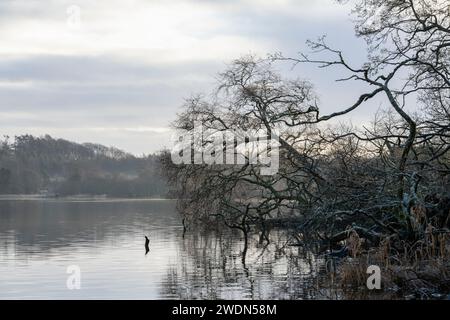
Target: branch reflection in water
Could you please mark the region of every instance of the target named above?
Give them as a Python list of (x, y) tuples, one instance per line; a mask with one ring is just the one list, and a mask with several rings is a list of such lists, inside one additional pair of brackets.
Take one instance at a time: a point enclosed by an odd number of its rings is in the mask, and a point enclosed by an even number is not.
[(332, 287), (322, 282), (329, 280), (324, 271), (326, 262), (300, 247), (289, 246), (286, 232), (276, 230), (271, 232), (271, 242), (262, 244), (256, 235), (250, 237), (246, 259), (241, 259), (244, 248), (244, 241), (238, 231), (229, 230), (218, 232), (205, 232), (195, 231), (186, 233), (184, 238), (179, 239), (180, 252), (176, 264), (171, 264), (168, 269), (163, 284), (161, 295), (167, 298), (178, 299), (302, 299), (325, 298), (337, 298), (335, 290), (323, 289)]

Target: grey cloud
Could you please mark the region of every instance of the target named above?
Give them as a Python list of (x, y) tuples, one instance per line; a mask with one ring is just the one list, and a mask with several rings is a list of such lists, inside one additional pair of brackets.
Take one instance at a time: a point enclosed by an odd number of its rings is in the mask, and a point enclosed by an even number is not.
[(106, 55), (102, 56), (75, 56), (53, 55), (34, 55), (30, 56), (16, 57), (3, 56), (0, 62), (0, 79), (4, 80), (19, 81), (31, 80), (36, 81), (58, 81), (71, 82), (96, 81), (101, 83), (122, 82), (126, 82), (133, 83), (133, 81), (157, 80), (166, 81), (175, 77), (180, 77), (185, 78), (191, 74), (194, 78), (198, 73), (202, 74), (215, 70), (219, 67), (219, 63), (210, 61), (200, 62), (161, 64), (156, 63), (150, 64), (131, 60), (126, 62)]
[[(76, 54), (68, 55), (40, 55), (25, 53), (14, 56), (0, 54), (0, 114), (10, 116), (0, 117), (1, 133), (26, 133), (43, 134), (48, 133), (78, 141), (92, 141), (118, 146), (133, 152), (156, 150), (168, 142), (168, 133), (131, 132), (124, 129), (132, 127), (166, 127), (174, 118), (184, 98), (194, 93), (208, 91), (214, 84), (214, 75), (223, 69), (226, 62), (238, 57), (230, 56), (227, 61), (206, 59), (195, 61), (175, 61), (163, 63), (137, 57), (133, 59), (117, 50), (113, 56), (111, 52), (101, 55)], [(281, 11), (273, 7), (256, 6), (249, 0), (216, 1), (196, 0), (183, 0), (184, 3), (202, 3), (214, 7), (226, 24), (221, 24), (210, 30), (198, 30), (193, 36), (200, 40), (222, 35), (239, 37), (264, 43), (272, 52), (282, 51), (289, 55), (306, 50), (305, 41), (328, 33), (330, 43), (337, 48), (344, 48), (344, 53), (350, 56), (352, 61), (363, 62), (365, 58), (364, 43), (353, 36), (352, 23), (342, 13), (334, 17), (304, 14), (290, 14), (289, 10), (297, 12), (308, 9), (308, 1), (291, 2)], [(319, 71), (311, 66), (300, 66), (293, 70), (286, 66), (282, 71), (289, 75), (308, 79), (315, 83), (326, 112), (349, 104), (364, 88), (357, 86), (336, 86), (335, 79), (342, 75), (335, 70)], [(30, 18), (46, 20), (63, 19), (67, 6), (76, 3), (88, 9), (97, 4), (87, 1), (32, 1), (26, 0), (10, 1), (0, 1), (0, 25), (7, 25), (19, 19)], [(373, 110), (366, 108), (354, 117), (362, 117)], [(99, 127), (106, 128), (102, 132), (91, 130)], [(248, 49), (241, 47), (242, 54), (248, 54)], [(120, 5), (121, 1), (111, 1), (111, 5)]]

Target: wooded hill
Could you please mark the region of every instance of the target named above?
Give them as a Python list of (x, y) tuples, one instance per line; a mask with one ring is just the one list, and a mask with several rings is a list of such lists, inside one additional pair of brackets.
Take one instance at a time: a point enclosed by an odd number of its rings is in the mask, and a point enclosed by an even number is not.
[(21, 135), (12, 139), (6, 137), (0, 141), (0, 194), (38, 194), (58, 196), (71, 195), (103, 195), (121, 197), (155, 197), (164, 196), (166, 192), (165, 184), (158, 173), (157, 155), (150, 155), (138, 157), (113, 147), (107, 147), (99, 144), (87, 143), (80, 144), (61, 139), (55, 139), (48, 135), (41, 137), (37, 137), (30, 135)]

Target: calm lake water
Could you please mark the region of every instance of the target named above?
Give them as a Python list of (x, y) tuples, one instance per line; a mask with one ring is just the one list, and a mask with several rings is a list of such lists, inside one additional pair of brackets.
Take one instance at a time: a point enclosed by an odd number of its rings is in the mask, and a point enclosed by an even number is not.
[[(257, 238), (251, 240), (245, 264), (241, 258), (243, 243), (240, 234), (227, 232), (221, 234), (190, 231), (183, 237), (180, 215), (175, 211), (175, 201), (159, 200), (47, 200), (29, 199), (25, 200), (0, 200), (0, 299), (275, 299), (330, 298), (328, 292), (318, 291), (317, 271), (321, 270), (323, 262), (298, 248), (286, 245), (287, 236), (275, 232), (271, 234), (271, 244), (266, 247), (259, 246)], [(71, 265), (78, 265), (81, 271), (81, 288), (77, 290), (68, 290), (66, 283), (68, 276), (66, 268)], [(146, 256), (144, 245), (144, 235), (150, 235), (150, 251)]]

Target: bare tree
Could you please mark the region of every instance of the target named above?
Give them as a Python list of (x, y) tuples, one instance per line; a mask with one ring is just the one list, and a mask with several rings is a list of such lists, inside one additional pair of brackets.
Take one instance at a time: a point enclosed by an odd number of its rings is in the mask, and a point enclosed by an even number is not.
[[(242, 130), (265, 129), (270, 133), (277, 132), (280, 143), (280, 171), (274, 176), (261, 176), (259, 164), (249, 163), (239, 166), (213, 165), (173, 165), (166, 159), (166, 171), (171, 181), (179, 186), (180, 206), (188, 221), (220, 221), (231, 227), (241, 229), (246, 236), (252, 225), (260, 229), (262, 237), (268, 240), (267, 229), (273, 224), (286, 222), (298, 232), (298, 238), (306, 234), (314, 235), (331, 245), (346, 239), (353, 229), (371, 245), (377, 245), (385, 236), (414, 242), (425, 237), (431, 221), (435, 232), (447, 232), (449, 224), (449, 152), (450, 106), (449, 65), (450, 61), (449, 10), (446, 1), (420, 0), (361, 0), (355, 8), (357, 35), (365, 38), (369, 45), (369, 59), (364, 65), (354, 66), (346, 59), (343, 53), (328, 46), (324, 38), (309, 43), (314, 53), (291, 57), (275, 54), (266, 61), (248, 57), (234, 61), (220, 77), (218, 89), (211, 97), (197, 97), (190, 99), (174, 124), (176, 128), (192, 129), (194, 121), (201, 121), (208, 128), (219, 132), (237, 128)], [(321, 114), (320, 103), (310, 82), (298, 79), (285, 79), (274, 71), (274, 64), (285, 62), (315, 64), (322, 68), (340, 67), (344, 76), (338, 81), (358, 81), (367, 84), (367, 92), (355, 98), (354, 103), (327, 114)], [(390, 108), (377, 112), (371, 126), (361, 127), (328, 125), (329, 120), (345, 116), (375, 97), (383, 97)]]

